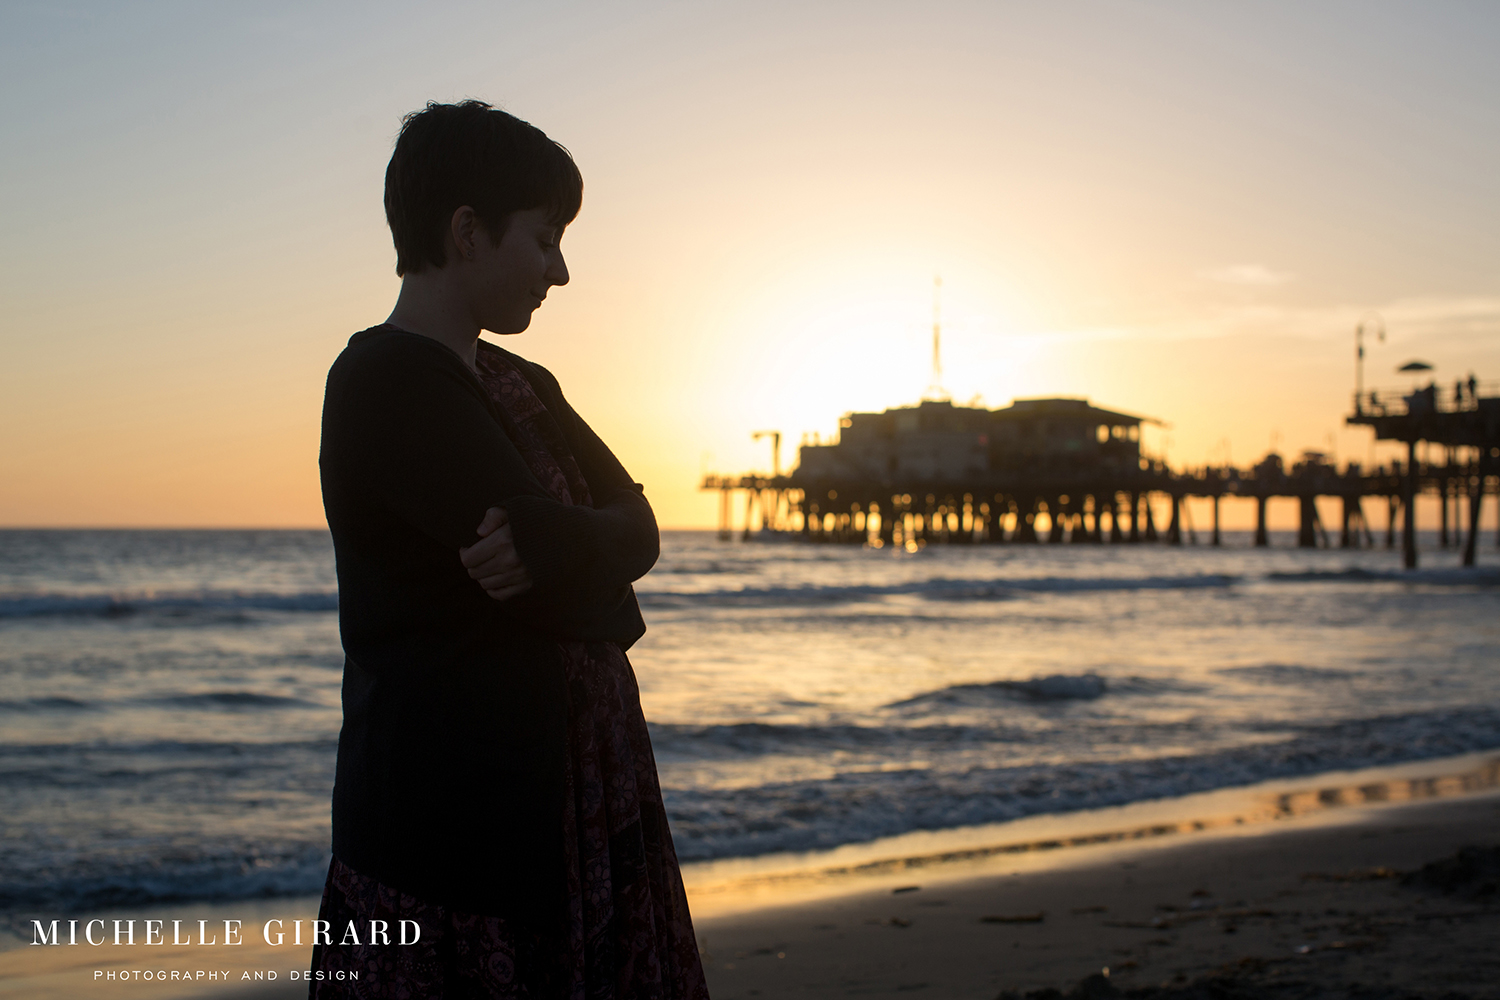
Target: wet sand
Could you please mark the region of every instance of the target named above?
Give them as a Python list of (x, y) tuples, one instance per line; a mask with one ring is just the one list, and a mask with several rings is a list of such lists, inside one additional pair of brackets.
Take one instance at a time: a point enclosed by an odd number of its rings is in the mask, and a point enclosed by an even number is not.
[[(794, 903), (747, 909), (705, 893), (697, 924), (714, 1000), (759, 997), (923, 996), (957, 998), (1091, 996), (1188, 997), (1500, 997), (1500, 902), (1495, 873), (1456, 880), (1456, 891), (1400, 876), (1454, 855), (1464, 846), (1500, 844), (1500, 792), (1488, 788), (1453, 797), (1327, 809), (1270, 821), (1173, 835), (1110, 840), (1064, 850), (1001, 853), (975, 861), (883, 870)], [(0, 997), (233, 997), (252, 1000), (306, 996), (306, 984), (286, 981), (291, 969), (305, 968), (304, 949), (269, 949), (251, 942), (231, 959), (200, 960), (190, 951), (155, 951), (150, 966), (226, 968), (231, 983), (97, 982), (94, 970), (146, 964), (108, 958), (105, 949), (22, 948), (0, 953)], [(280, 970), (276, 983), (237, 980), (242, 970)]]
[(1403, 884), (1399, 874), (1454, 855), (1463, 845), (1500, 843), (1500, 795), (1490, 792), (1460, 799), (1351, 810), (1198, 838), (1173, 838), (1097, 850), (1063, 868), (902, 886), (806, 905), (702, 921), (700, 929), (715, 1000), (756, 997), (924, 996), (991, 1000), (1002, 995), (1049, 997), (1048, 989), (1078, 996), (1243, 997), (1353, 996), (1500, 997), (1500, 894), (1445, 893), (1431, 885)]

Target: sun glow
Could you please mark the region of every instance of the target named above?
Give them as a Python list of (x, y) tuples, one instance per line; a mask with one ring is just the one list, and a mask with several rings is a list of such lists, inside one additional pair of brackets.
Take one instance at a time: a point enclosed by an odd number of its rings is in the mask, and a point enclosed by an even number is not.
[(937, 270), (944, 275), (941, 299), (941, 385), (955, 401), (992, 400), (1025, 378), (1006, 369), (1025, 365), (1034, 348), (1022, 348), (1026, 307), (995, 276), (953, 263), (941, 269), (893, 254), (879, 255), (829, 248), (828, 257), (802, 268), (788, 267), (786, 274), (755, 289), (716, 337), (719, 364), (735, 373), (727, 410), (756, 425), (776, 423), (790, 430), (832, 433), (844, 411), (880, 409), (917, 402), (932, 380), (933, 295), (931, 275)]

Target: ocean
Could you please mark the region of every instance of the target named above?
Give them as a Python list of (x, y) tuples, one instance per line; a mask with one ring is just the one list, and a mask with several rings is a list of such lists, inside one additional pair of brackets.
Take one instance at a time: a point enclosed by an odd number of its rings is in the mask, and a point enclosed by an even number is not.
[[(1265, 550), (1230, 532), (1223, 548), (1140, 545), (935, 546), (914, 552), (784, 542), (720, 543), (711, 532), (665, 532), (660, 563), (637, 587), (650, 630), (632, 652), (681, 859), (692, 862), (824, 849), (886, 837), (1165, 798), (1277, 779), (1500, 748), (1500, 555), (1487, 531), (1477, 569), (1459, 569), (1457, 552), (1425, 549), (1420, 571), (1401, 571), (1398, 551), (1293, 549), (1286, 535)], [(0, 917), (316, 894), (326, 872), (341, 668), (332, 549), (325, 531), (0, 531)]]

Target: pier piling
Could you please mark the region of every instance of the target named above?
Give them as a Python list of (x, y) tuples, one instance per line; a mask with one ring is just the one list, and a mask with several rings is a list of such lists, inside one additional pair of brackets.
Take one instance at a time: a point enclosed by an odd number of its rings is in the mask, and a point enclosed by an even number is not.
[(1402, 484), (1402, 502), (1404, 510), (1402, 536), (1403, 563), (1406, 568), (1416, 568), (1417, 560), (1414, 505), (1416, 493), (1417, 460), (1416, 455), (1416, 439), (1409, 442), (1408, 462)]
[(1299, 519), (1298, 548), (1315, 548), (1317, 544), (1314, 523), (1316, 519), (1316, 512), (1315, 497), (1303, 494), (1299, 498)]

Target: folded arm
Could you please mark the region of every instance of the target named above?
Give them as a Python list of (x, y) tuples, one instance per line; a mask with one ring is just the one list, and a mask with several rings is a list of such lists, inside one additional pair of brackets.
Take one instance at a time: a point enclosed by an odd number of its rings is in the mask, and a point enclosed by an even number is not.
[[(579, 582), (587, 586), (614, 588), (628, 585), (648, 573), (659, 556), (659, 534), (655, 517), (640, 484), (636, 483), (614, 454), (566, 400), (554, 376), (540, 365), (524, 362), (531, 370), (533, 381), (564, 436), (591, 491), (593, 507), (566, 507), (546, 514), (568, 523), (578, 548), (572, 553), (553, 553), (570, 563), (583, 575)], [(528, 567), (547, 558), (547, 554), (530, 552), (525, 542), (518, 540), (518, 546)], [(511, 518), (527, 516), (523, 509), (532, 506), (530, 499), (522, 499), (519, 508), (508, 508)]]
[(433, 540), (455, 551), (475, 545), (490, 507), (504, 508), (515, 552), (534, 585), (523, 601), (535, 609), (541, 602), (558, 610), (561, 619), (584, 622), (602, 607), (617, 608), (624, 598), (599, 600), (596, 596), (619, 590), (650, 568), (656, 553), (655, 523), (642, 495), (601, 482), (597, 508), (564, 504), (548, 496), (496, 419), (480, 385), (447, 348), (414, 335), (390, 333), (348, 350), (331, 372), (325, 406), (324, 453), (345, 464), (380, 504)]

